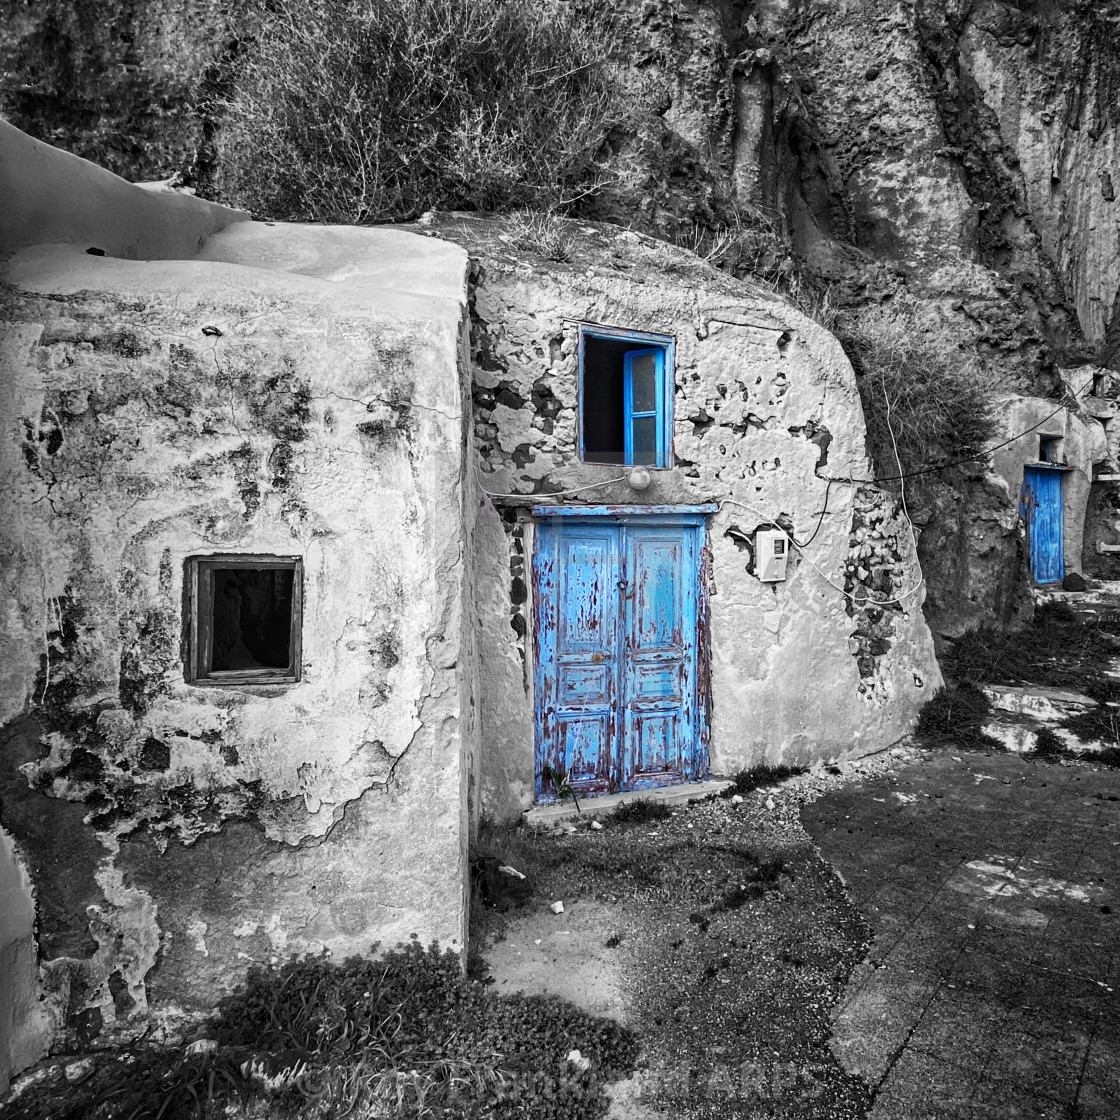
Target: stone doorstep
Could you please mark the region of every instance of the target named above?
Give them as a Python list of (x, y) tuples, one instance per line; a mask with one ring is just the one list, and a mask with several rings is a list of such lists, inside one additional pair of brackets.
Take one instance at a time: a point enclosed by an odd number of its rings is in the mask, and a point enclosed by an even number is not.
[(651, 801), (672, 805), (683, 804), (717, 795), (734, 784), (728, 780), (710, 780), (648, 790), (579, 798), (579, 812), (569, 801), (537, 806), (523, 813), (523, 821), (532, 828), (546, 828), (569, 823), (579, 819), (593, 819), (607, 815), (623, 803), (631, 801)]
[(1039, 605), (1048, 603), (1063, 602), (1073, 608), (1093, 608), (1097, 606), (1105, 606), (1120, 607), (1120, 581), (1106, 581), (1093, 579), (1089, 581), (1088, 590), (1081, 592), (1072, 592), (1057, 588), (1044, 590), (1036, 588), (1034, 592), (1034, 601)]
[(1026, 716), (1045, 723), (1059, 722), (1072, 715), (1094, 708), (1098, 705), (1092, 698), (1072, 691), (1041, 686), (1022, 686), (982, 685), (981, 690), (996, 710)]

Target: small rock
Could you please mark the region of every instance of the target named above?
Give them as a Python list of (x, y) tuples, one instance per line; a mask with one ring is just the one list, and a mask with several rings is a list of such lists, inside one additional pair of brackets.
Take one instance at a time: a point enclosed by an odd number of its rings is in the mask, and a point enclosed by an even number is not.
[(736, 794), (731, 797), (730, 801), (733, 806), (741, 805), (744, 799), (741, 795)]
[(564, 912), (564, 903), (561, 901), (557, 901), (551, 904), (550, 908), (553, 913), (558, 915)]
[(218, 1045), (216, 1040), (208, 1038), (200, 1038), (190, 1043), (185, 1049), (185, 1053), (189, 1055), (208, 1053), (215, 1051)]
[(1087, 583), (1083, 576), (1075, 572), (1069, 572), (1063, 579), (1062, 586), (1065, 591), (1082, 592), (1087, 589)]
[(591, 1064), (590, 1058), (582, 1055), (580, 1050), (576, 1049), (571, 1049), (567, 1055), (567, 1061), (581, 1071), (589, 1069)]
[(601, 831), (604, 827), (602, 823), (598, 820), (592, 820), (590, 823), (591, 830), (597, 831)]
[(775, 803), (772, 798), (767, 798), (765, 803), (765, 807), (769, 810), (773, 810), (775, 807)]
[(94, 1069), (94, 1061), (91, 1057), (68, 1064), (64, 1069), (64, 1075), (67, 1082), (71, 1084), (77, 1084), (83, 1081), (91, 1075)]
[(606, 938), (605, 945), (608, 948), (615, 948), (622, 942), (622, 936), (620, 932), (616, 930), (611, 930)]

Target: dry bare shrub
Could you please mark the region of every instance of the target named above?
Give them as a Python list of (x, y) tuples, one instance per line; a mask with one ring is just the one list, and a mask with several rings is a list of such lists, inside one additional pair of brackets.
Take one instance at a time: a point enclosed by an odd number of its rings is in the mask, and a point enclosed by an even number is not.
[(542, 256), (550, 260), (562, 262), (570, 259), (572, 244), (564, 219), (551, 212), (523, 209), (513, 212), (505, 225), (510, 242), (515, 248)]
[(611, 38), (587, 12), (576, 18), (568, 6), (510, 0), (275, 0), (253, 13), (218, 140), (223, 192), (232, 201), (261, 214), (283, 219), (351, 223), (410, 219), (429, 209), (561, 209), (598, 188), (604, 176), (598, 153), (619, 112), (603, 65)]
[(723, 218), (715, 223), (697, 220), (675, 232), (672, 239), (675, 244), (692, 252), (708, 263), (736, 277), (749, 277), (775, 290), (784, 290), (795, 271), (793, 258), (782, 232), (778, 211), (721, 197), (717, 207)]
[(1001, 386), (997, 375), (944, 323), (932, 322), (911, 305), (895, 302), (843, 314), (836, 331), (853, 365), (865, 416), (869, 444), (877, 475), (886, 480), (981, 452), (995, 436), (994, 395)]

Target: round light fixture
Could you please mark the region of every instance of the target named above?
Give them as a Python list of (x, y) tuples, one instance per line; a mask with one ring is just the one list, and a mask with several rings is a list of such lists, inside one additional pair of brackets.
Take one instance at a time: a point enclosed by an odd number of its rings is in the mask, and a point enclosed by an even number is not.
[(651, 476), (649, 471), (643, 467), (633, 468), (628, 477), (628, 484), (634, 490), (639, 491), (647, 489), (651, 482)]

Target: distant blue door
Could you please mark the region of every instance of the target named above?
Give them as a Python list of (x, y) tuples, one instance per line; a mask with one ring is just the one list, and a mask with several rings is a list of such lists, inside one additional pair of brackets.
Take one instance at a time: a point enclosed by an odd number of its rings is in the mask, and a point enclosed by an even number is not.
[(1026, 520), (1032, 578), (1039, 584), (1061, 581), (1065, 577), (1063, 528), (1062, 469), (1045, 466), (1027, 466), (1024, 471), (1021, 510)]
[(707, 773), (706, 649), (701, 645), (703, 540), (702, 515), (677, 513), (613, 515), (605, 511), (581, 516), (558, 512), (538, 519), (533, 563), (537, 799), (545, 802), (556, 797), (548, 768), (565, 777), (579, 796), (655, 787), (695, 780)]

